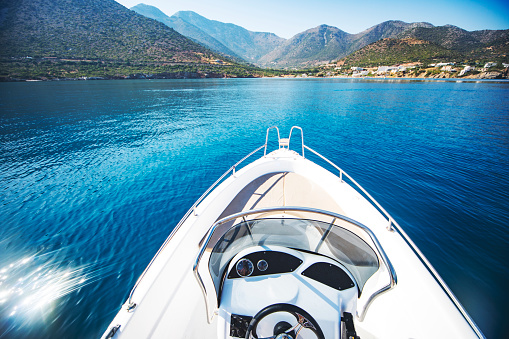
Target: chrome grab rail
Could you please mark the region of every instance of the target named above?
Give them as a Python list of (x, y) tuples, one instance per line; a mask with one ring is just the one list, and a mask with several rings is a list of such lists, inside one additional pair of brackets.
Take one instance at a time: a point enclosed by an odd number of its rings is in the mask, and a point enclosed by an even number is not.
[(420, 250), (401, 227), (379, 203), (361, 186), (349, 175), (336, 165), (322, 155), (307, 146), (303, 146), (307, 149), (328, 163), (339, 171), (339, 177), (341, 181), (343, 181), (342, 176), (344, 175), (359, 189), (368, 197), (369, 201), (377, 207), (388, 220), (389, 224), (386, 228), (390, 231), (396, 230), (402, 237), (437, 282), (466, 320), (479, 338), (485, 338), (481, 331), (464, 308), (445, 282)]
[(395, 226), (398, 233), (402, 236), (405, 241), (414, 252), (431, 274), (437, 282), (466, 320), (479, 338), (485, 338), (484, 334), (483, 334), (479, 328), (471, 318), (462, 305), (453, 293), (445, 282), (424, 255), (410, 238), (398, 224), (394, 222), (394, 226)]
[(264, 156), (266, 156), (268, 140), (269, 132), (272, 129), (276, 129), (278, 134), (278, 140), (279, 148), (285, 148), (289, 149), (292, 133), (294, 129), (299, 129), (301, 132), (301, 137), (302, 149), (301, 154), (304, 159), (304, 148), (305, 147), (304, 142), (303, 130), (301, 127), (297, 126), (292, 126), (288, 138), (281, 138), (279, 128), (276, 126), (272, 126), (267, 129), (266, 133), (266, 137), (265, 146)]
[(269, 132), (270, 130), (275, 128), (277, 132), (278, 138), (278, 144), (281, 139), (280, 136), (279, 128), (276, 126), (272, 126), (268, 128), (267, 127), (266, 133), (265, 148), (264, 152), (264, 156), (266, 156), (268, 140)]
[[(394, 287), (397, 283), (397, 277), (394, 269), (385, 252), (381, 246), (373, 232), (367, 227), (360, 223), (343, 215), (323, 210), (305, 207), (300, 207), (284, 206), (282, 207), (274, 207), (245, 211), (233, 214), (217, 221), (209, 228), (206, 239), (201, 248), (193, 268), (193, 271), (204, 295), (206, 305), (208, 310), (207, 314), (213, 314), (218, 307), (217, 303), (215, 306), (209, 304), (209, 300), (207, 296), (207, 291), (202, 278), (198, 271), (199, 266), (203, 255), (207, 248), (210, 240), (216, 228), (224, 223), (253, 214), (257, 214), (282, 211), (280, 212), (291, 211), (316, 213), (334, 218), (334, 222), (338, 219), (346, 221), (358, 227), (368, 234), (375, 246), (381, 260), (387, 269), (390, 279), (390, 283), (375, 292), (369, 297), (359, 317), (362, 322), (369, 306), (376, 297)], [(235, 224), (224, 230), (224, 234), (237, 225)], [(338, 225), (332, 224), (334, 226), (343, 228)], [(212, 321), (209, 317), (208, 321)], [(213, 300), (217, 300), (217, 297)]]
[[(401, 227), (379, 203), (361, 186), (349, 175), (328, 159), (304, 144), (303, 133), (302, 128), (294, 125), (290, 131), (289, 141), (294, 127), (301, 130), (302, 144), (302, 156), (304, 159), (304, 149), (307, 149), (325, 161), (339, 171), (339, 177), (342, 183), (344, 175), (359, 189), (367, 196), (370, 202), (376, 206), (389, 221), (387, 228), (390, 231), (394, 231), (393, 227), (404, 239), (428, 270), (432, 275), (476, 333), (479, 338), (485, 338), (481, 331), (473, 321), (460, 303), (438, 273)], [(128, 303), (128, 311), (135, 308), (136, 304), (132, 303), (132, 297), (137, 287), (159, 254), (164, 249), (175, 234), (192, 213), (196, 214), (196, 208), (221, 181), (231, 172), (235, 175), (235, 169), (239, 165), (253, 154), (264, 148), (264, 156), (266, 156), (269, 130), (276, 128), (278, 136), (278, 143), (281, 139), (279, 130), (277, 126), (267, 128), (265, 144), (259, 147), (250, 153), (230, 168), (217, 180), (209, 188), (193, 205), (187, 212), (170, 234), (165, 241), (142, 274), (129, 294)], [(378, 294), (369, 298), (365, 308), (361, 315), (362, 320), (368, 307), (376, 296), (388, 290), (393, 287), (388, 285), (377, 292)], [(210, 231), (220, 220), (211, 227), (206, 243), (210, 240), (211, 235)], [(203, 290), (203, 283), (198, 275), (196, 276)], [(394, 273), (394, 283), (396, 283), (396, 277), (391, 264), (391, 273)], [(200, 251), (199, 259), (204, 254)], [(350, 221), (347, 217), (342, 216), (345, 220)], [(253, 211), (239, 213), (245, 213), (249, 214)], [(361, 224), (352, 220), (354, 224)], [(378, 240), (375, 244), (379, 247)], [(284, 207), (288, 210), (292, 207)], [(368, 234), (372, 232), (368, 229)], [(235, 215), (226, 218), (234, 217)], [(322, 211), (327, 213), (331, 212)], [(382, 253), (385, 254), (382, 249)]]
[[(235, 176), (235, 168), (251, 156), (260, 150), (265, 147), (266, 151), (267, 142), (265, 144), (259, 147), (247, 155), (230, 168), (218, 179), (210, 186), (207, 190), (192, 206), (172, 231), (163, 244), (156, 253), (135, 284), (130, 293), (128, 299), (128, 310), (134, 309), (137, 305), (132, 303), (132, 297), (135, 291), (139, 284), (146, 274), (146, 273), (160, 253), (167, 245), (172, 238), (182, 225), (188, 218), (192, 214), (197, 215), (196, 208), (208, 195), (231, 171)], [(279, 136), (279, 130), (278, 133)]]
[(305, 158), (304, 153), (305, 144), (304, 143), (303, 129), (301, 127), (297, 126), (292, 126), (291, 131), (290, 129), (289, 139), (288, 137), (289, 142), (290, 142), (292, 134), (294, 128), (297, 129), (299, 129), (301, 132), (302, 151), (302, 157)]
[(371, 203), (375, 205), (382, 213), (387, 218), (389, 223), (387, 227), (388, 231), (393, 231), (392, 224), (396, 225), (400, 227), (394, 219), (390, 215), (371, 195), (360, 185), (349, 175), (339, 167), (329, 160), (320, 154), (307, 146), (303, 146), (307, 149), (328, 163), (332, 166), (339, 171), (339, 177), (342, 183), (343, 179), (343, 174), (359, 189), (367, 196)]

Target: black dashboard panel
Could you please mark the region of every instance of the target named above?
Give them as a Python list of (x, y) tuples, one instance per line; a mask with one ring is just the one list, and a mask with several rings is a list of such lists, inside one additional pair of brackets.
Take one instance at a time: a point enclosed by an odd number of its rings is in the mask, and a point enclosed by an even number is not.
[(311, 264), (306, 270), (302, 271), (302, 275), (317, 281), (337, 290), (343, 290), (356, 286), (352, 280), (346, 272), (340, 268), (332, 264), (323, 262)]
[[(261, 251), (257, 252), (251, 253), (239, 259), (235, 264), (228, 274), (228, 279), (244, 278), (237, 273), (236, 267), (238, 263), (244, 259), (250, 260), (253, 264), (254, 268), (251, 274), (249, 275), (250, 277), (293, 272), (302, 264), (302, 260), (297, 258), (294, 256), (287, 253), (275, 251)], [(267, 262), (262, 265), (263, 261)], [(263, 271), (259, 268), (265, 269)], [(261, 260), (262, 262), (258, 265)]]
[(231, 337), (240, 338), (245, 338), (250, 321), (251, 323), (252, 317), (233, 314), (231, 314), (230, 327), (230, 335)]

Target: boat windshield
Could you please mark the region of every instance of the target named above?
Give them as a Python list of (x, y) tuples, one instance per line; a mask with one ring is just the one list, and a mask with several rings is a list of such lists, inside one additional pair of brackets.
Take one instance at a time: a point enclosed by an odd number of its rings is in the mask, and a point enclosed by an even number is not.
[(379, 269), (379, 260), (374, 250), (362, 239), (352, 232), (338, 225), (315, 220), (286, 218), (272, 218), (270, 219), (258, 219), (242, 222), (232, 227), (221, 237), (212, 250), (209, 262), (209, 268), (216, 290), (219, 291), (222, 275), (225, 269), (233, 257), (243, 249), (253, 246), (275, 245), (282, 246), (298, 250), (308, 251), (327, 256), (337, 261), (346, 267), (354, 277), (361, 292), (365, 283)]

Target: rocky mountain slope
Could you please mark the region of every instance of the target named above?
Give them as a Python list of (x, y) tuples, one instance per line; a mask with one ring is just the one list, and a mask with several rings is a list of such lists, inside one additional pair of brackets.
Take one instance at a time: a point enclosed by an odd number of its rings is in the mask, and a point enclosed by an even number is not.
[(264, 66), (281, 67), (291, 67), (297, 65), (301, 67), (310, 67), (325, 63), (335, 59), (341, 58), (354, 52), (369, 44), (384, 38), (392, 38), (403, 32), (407, 29), (415, 27), (427, 27), (432, 25), (425, 23), (415, 23), (411, 24), (400, 21), (387, 21), (356, 34), (349, 34), (335, 27), (323, 25), (310, 29), (296, 35), (271, 52), (260, 59), (259, 63)]
[(1, 46), (0, 57), (50, 57), (76, 59), (85, 59), (118, 60), (130, 62), (187, 62), (202, 63), (217, 57), (209, 50), (183, 36), (167, 26), (130, 11), (113, 0), (1, 0), (0, 40)]
[(350, 43), (349, 34), (337, 28), (325, 25), (321, 25), (296, 35), (272, 51), (260, 58), (258, 64), (267, 67), (279, 68), (282, 67), (307, 67), (316, 65), (336, 58), (340, 55), (346, 55), (346, 51), (349, 49)]
[(348, 66), (374, 67), (382, 65), (390, 65), (406, 63), (421, 62), (431, 63), (432, 60), (451, 61), (462, 57), (459, 53), (427, 41), (410, 38), (400, 39), (390, 38), (386, 38), (375, 42), (356, 51), (341, 59), (341, 63)]
[(464, 58), (470, 60), (483, 60), (487, 61), (502, 60), (509, 62), (507, 58), (509, 55), (509, 30), (483, 30), (470, 32), (455, 26), (448, 25), (437, 27), (415, 27), (405, 31), (398, 35), (398, 38), (411, 38), (428, 41), (434, 44), (458, 53)]
[(168, 16), (155, 7), (143, 4), (139, 4), (131, 8), (135, 12), (161, 22), (197, 42), (217, 52), (231, 57), (235, 59), (240, 59), (250, 63), (257, 63), (260, 58), (271, 51), (286, 40), (279, 37), (272, 33), (249, 31), (242, 27), (235, 25), (208, 19), (192, 11), (180, 11), (171, 16)]
[[(437, 60), (442, 58), (452, 61), (476, 61), (485, 62), (490, 61), (509, 62), (509, 30), (486, 30), (470, 32), (454, 26), (449, 25), (437, 27), (425, 22), (413, 23), (407, 23), (400, 21), (387, 21), (356, 34), (348, 34), (334, 27), (324, 25), (308, 30), (293, 37), (271, 52), (260, 59), (259, 64), (266, 67), (310, 67), (351, 56), (350, 61), (355, 59), (364, 61), (385, 60), (392, 60), (396, 63), (423, 60)], [(370, 55), (376, 50), (384, 55)], [(362, 54), (367, 58), (359, 58)], [(379, 42), (381, 44), (370, 45)]]
[(220, 42), (236, 54), (248, 62), (255, 63), (264, 55), (268, 53), (281, 44), (285, 40), (272, 33), (262, 32), (256, 32), (250, 31), (242, 27), (229, 23), (224, 23), (214, 20), (210, 20), (191, 11), (180, 11), (171, 16), (174, 18), (178, 18), (197, 27)]
[[(427, 60), (434, 57), (453, 57), (459, 60), (463, 58), (470, 60), (477, 59), (485, 60), (492, 59), (502, 60), (508, 54), (508, 31), (499, 31), (489, 30), (469, 32), (450, 25), (436, 27), (426, 22), (409, 23), (393, 20), (376, 25), (356, 34), (349, 34), (335, 27), (323, 25), (304, 31), (287, 40), (270, 33), (251, 32), (239, 26), (210, 20), (190, 11), (179, 12), (169, 17), (151, 6), (139, 5), (132, 9), (160, 21), (212, 49), (227, 55), (241, 58), (248, 62), (267, 68), (295, 68), (312, 67), (343, 58), (376, 42), (385, 39), (404, 39), (400, 42), (386, 41), (370, 49), (384, 50), (387, 55), (386, 60), (395, 60), (406, 55), (405, 60), (412, 59), (420, 52), (424, 53), (421, 58)], [(407, 38), (429, 42), (429, 44), (408, 43)], [(371, 52), (364, 51), (355, 56), (356, 59)], [(408, 51), (402, 53), (402, 47)]]
[(424, 22), (408, 23), (401, 21), (391, 20), (371, 27), (357, 34), (353, 34), (351, 38), (352, 44), (350, 45), (350, 49), (347, 53), (349, 54), (360, 49), (365, 46), (382, 39), (390, 38), (394, 38), (402, 33), (414, 28), (423, 27), (434, 27), (432, 24)]
[(240, 58), (238, 55), (212, 36), (206, 33), (198, 27), (186, 21), (179, 17), (175, 16), (170, 17), (168, 16), (156, 7), (144, 4), (139, 4), (129, 9), (144, 16), (158, 21), (172, 28), (181, 34), (215, 51), (219, 53), (233, 57)]

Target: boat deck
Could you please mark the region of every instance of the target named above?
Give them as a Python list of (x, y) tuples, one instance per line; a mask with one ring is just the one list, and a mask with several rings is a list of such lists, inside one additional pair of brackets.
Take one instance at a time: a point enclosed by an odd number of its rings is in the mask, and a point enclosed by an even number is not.
[[(165, 244), (135, 291), (114, 320), (111, 325), (122, 324), (115, 338), (163, 338), (169, 335), (176, 338), (213, 337), (223, 338), (228, 337), (228, 329), (218, 326), (217, 315), (208, 323), (209, 315), (206, 305), (203, 291), (193, 273), (193, 267), (207, 233), (215, 221), (242, 211), (281, 206), (299, 206), (324, 210), (343, 215), (369, 227), (379, 240), (397, 273), (398, 283), (394, 289), (377, 297), (369, 308), (364, 320), (355, 319), (357, 332), (362, 339), (381, 338), (423, 338), (432, 337), (455, 338), (477, 338), (469, 324), (416, 255), (399, 234), (387, 230), (387, 220), (361, 195), (339, 177), (311, 162), (286, 150), (281, 149), (246, 166), (228, 178), (204, 199), (170, 238), (171, 242)], [(368, 290), (375, 291), (384, 281), (375, 276), (365, 285), (365, 291), (358, 303), (369, 296)], [(212, 289), (205, 297), (214, 300), (215, 296)], [(135, 309), (128, 310), (130, 300), (137, 305)], [(297, 217), (307, 217), (293, 214)]]
[(321, 209), (344, 215), (345, 213), (329, 194), (315, 183), (298, 174), (290, 172), (278, 172), (264, 175), (256, 179), (249, 184), (241, 191), (237, 195), (223, 212), (218, 219), (243, 211), (278, 206), (297, 206)]

